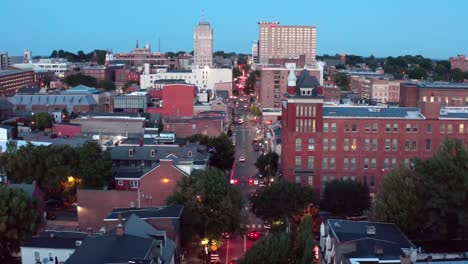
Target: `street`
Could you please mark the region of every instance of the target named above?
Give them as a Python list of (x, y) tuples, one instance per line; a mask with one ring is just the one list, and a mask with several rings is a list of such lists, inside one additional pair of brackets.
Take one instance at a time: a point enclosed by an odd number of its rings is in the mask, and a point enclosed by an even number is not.
[[(245, 121), (243, 124), (232, 124), (232, 130), (235, 134), (236, 150), (236, 155), (233, 179), (237, 179), (238, 183), (244, 202), (244, 206), (242, 211), (241, 228), (245, 233), (252, 231), (257, 231), (264, 233), (267, 231), (262, 220), (257, 218), (250, 211), (250, 195), (256, 191), (260, 179), (257, 176), (257, 169), (254, 164), (261, 153), (253, 150), (252, 142), (256, 137), (257, 134), (255, 124), (249, 120), (249, 107), (244, 107), (244, 103), (249, 104), (246, 102), (240, 102), (239, 107), (235, 108), (236, 114)], [(254, 241), (245, 238), (244, 233), (239, 234), (235, 234), (228, 240), (223, 240), (223, 245), (219, 251), (221, 261), (228, 264), (233, 258), (238, 259), (242, 257), (245, 251), (251, 247)], [(239, 156), (245, 156), (245, 162), (239, 162)], [(253, 180), (254, 185), (249, 186), (249, 180)]]

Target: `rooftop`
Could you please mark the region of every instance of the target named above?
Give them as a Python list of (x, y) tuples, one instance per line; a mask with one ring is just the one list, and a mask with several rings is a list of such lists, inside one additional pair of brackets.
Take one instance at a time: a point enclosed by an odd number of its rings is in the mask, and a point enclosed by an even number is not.
[(51, 230), (49, 231), (40, 232), (38, 235), (34, 236), (23, 244), (22, 247), (46, 248), (61, 249), (76, 249), (76, 241), (83, 241), (87, 237), (87, 233), (83, 232), (61, 231), (55, 231)]
[(417, 119), (423, 119), (419, 108), (408, 108), (398, 107), (390, 108), (380, 107), (358, 106), (323, 106), (323, 115), (325, 118), (330, 117), (355, 118), (394, 118)]
[(440, 82), (421, 82), (413, 83), (409, 82), (411, 83), (404, 83), (410, 85), (415, 85), (421, 88), (429, 88), (448, 89), (468, 89), (468, 83), (460, 83)]
[(26, 70), (0, 70), (0, 77), (7, 76), (15, 74), (28, 72), (32, 72), (32, 70), (30, 69)]
[(142, 219), (155, 218), (180, 218), (183, 210), (183, 205), (173, 205), (171, 206), (148, 207), (142, 208), (119, 208), (113, 209), (111, 213), (103, 221), (117, 221), (119, 212), (120, 214), (121, 212), (123, 220), (133, 214), (137, 216)]

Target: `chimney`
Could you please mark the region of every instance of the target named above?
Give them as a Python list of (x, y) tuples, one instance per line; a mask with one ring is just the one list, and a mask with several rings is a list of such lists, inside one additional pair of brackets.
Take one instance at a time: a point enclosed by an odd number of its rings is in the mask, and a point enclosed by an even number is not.
[(124, 228), (122, 222), (122, 213), (118, 213), (118, 218), (116, 230), (116, 235), (120, 237), (122, 237), (124, 234)]

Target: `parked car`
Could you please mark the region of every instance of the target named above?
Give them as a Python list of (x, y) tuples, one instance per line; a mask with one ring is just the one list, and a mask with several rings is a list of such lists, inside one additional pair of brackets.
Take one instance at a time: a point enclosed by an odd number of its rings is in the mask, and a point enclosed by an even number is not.
[(50, 137), (51, 138), (57, 138), (58, 136), (58, 135), (54, 133), (55, 134), (51, 134)]
[(245, 162), (245, 156), (243, 155), (242, 154), (239, 158), (239, 162)]

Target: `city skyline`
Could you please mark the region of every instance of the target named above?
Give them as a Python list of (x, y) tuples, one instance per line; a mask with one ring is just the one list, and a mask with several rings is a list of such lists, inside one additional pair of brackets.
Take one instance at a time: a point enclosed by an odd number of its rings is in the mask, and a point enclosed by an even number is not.
[[(468, 30), (465, 26), (468, 22), (468, 17), (464, 16), (464, 10), (468, 10), (468, 1), (454, 0), (447, 4), (434, 0), (425, 1), (421, 0), (409, 1), (400, 0), (380, 2), (366, 0), (349, 2), (335, 0), (329, 1), (297, 1), (294, 5), (276, 1), (239, 1), (231, 5), (221, 5), (215, 0), (204, 0), (193, 3), (182, 1), (160, 2), (146, 0), (140, 1), (137, 5), (128, 1), (113, 1), (112, 5), (83, 0), (77, 5), (65, 8), (59, 8), (61, 2), (54, 0), (46, 2), (22, 1), (1, 1), (0, 9), (4, 10), (4, 21), (11, 21), (11, 25), (0, 27), (0, 35), (8, 37), (0, 43), (0, 50), (5, 51), (12, 55), (21, 55), (24, 49), (32, 50), (34, 56), (39, 55), (48, 56), (55, 48), (75, 52), (81, 50), (89, 52), (95, 49), (112, 49), (116, 52), (127, 52), (134, 48), (137, 39), (142, 44), (149, 43), (154, 51), (158, 51), (160, 42), (162, 52), (180, 50), (189, 52), (193, 50), (193, 31), (202, 17), (202, 12), (213, 27), (214, 35), (214, 51), (223, 50), (229, 52), (250, 53), (252, 41), (258, 39), (258, 22), (267, 21), (278, 21), (282, 25), (308, 25), (317, 27), (317, 55), (342, 53), (381, 57), (411, 54), (438, 59), (447, 59), (451, 56), (468, 53)], [(21, 16), (15, 11), (21, 9)]]

